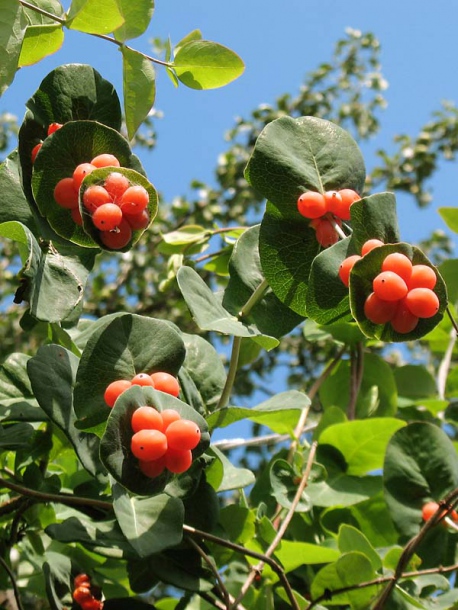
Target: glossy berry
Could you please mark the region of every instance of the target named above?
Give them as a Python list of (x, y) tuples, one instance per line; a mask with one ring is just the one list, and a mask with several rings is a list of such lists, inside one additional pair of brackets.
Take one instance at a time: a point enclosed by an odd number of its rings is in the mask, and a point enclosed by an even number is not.
[(112, 203), (112, 199), (111, 196), (105, 188), (99, 185), (91, 185), (84, 191), (83, 196), (83, 205), (90, 213), (94, 213), (96, 209), (103, 205), (108, 203)]
[(382, 264), (382, 271), (391, 271), (395, 273), (401, 277), (407, 284), (411, 275), (412, 271), (412, 263), (410, 259), (405, 255), (401, 253), (395, 252), (387, 255)]
[(73, 173), (73, 179), (76, 191), (78, 191), (84, 178), (97, 168), (89, 163), (80, 163), (75, 169)]
[(385, 324), (391, 320), (396, 312), (398, 305), (398, 301), (385, 301), (380, 299), (373, 291), (367, 298), (364, 305), (364, 311), (366, 318), (375, 324)]
[(421, 318), (429, 318), (434, 316), (439, 310), (439, 300), (436, 294), (430, 288), (415, 288), (410, 290), (404, 300), (405, 304), (412, 314)]
[(339, 209), (342, 204), (342, 198), (340, 194), (336, 191), (328, 191), (324, 194), (326, 205), (326, 211), (334, 214), (340, 218), (340, 214), (338, 213)]
[(412, 332), (416, 327), (418, 323), (419, 318), (411, 313), (405, 304), (403, 299), (398, 303), (396, 311), (393, 317), (390, 322), (393, 329), (397, 332), (401, 334), (406, 334)]
[(435, 271), (430, 267), (426, 265), (419, 264), (413, 266), (411, 275), (407, 283), (409, 289), (420, 288), (425, 288), (434, 289), (437, 282), (437, 277)]
[(347, 288), (349, 285), (349, 279), (350, 273), (354, 265), (357, 261), (361, 259), (361, 256), (357, 255), (353, 255), (346, 258), (341, 264), (339, 268), (339, 276), (341, 280)]
[(89, 587), (90, 585), (90, 578), (87, 574), (83, 573), (77, 575), (74, 579), (73, 583), (75, 588), (79, 587), (84, 585)]
[(179, 450), (169, 449), (165, 455), (165, 460), (166, 468), (171, 472), (175, 474), (180, 474), (188, 470), (192, 464), (192, 452), (189, 450)]
[(105, 203), (95, 209), (92, 216), (92, 220), (95, 227), (102, 231), (111, 231), (119, 225), (122, 219), (123, 214), (120, 208), (116, 204), (110, 203)]
[(54, 198), (57, 204), (62, 207), (68, 209), (72, 209), (78, 207), (78, 194), (77, 190), (75, 190), (72, 178), (67, 177), (60, 180), (56, 185), (54, 189)]
[(157, 372), (150, 375), (154, 383), (155, 389), (177, 397), (180, 391), (180, 387), (177, 379), (172, 375), (168, 373), (164, 372)]
[(126, 390), (132, 386), (131, 380), (118, 380), (109, 384), (106, 389), (104, 395), (104, 399), (106, 404), (111, 408), (113, 407), (118, 397)]
[(151, 461), (147, 461), (139, 460), (138, 464), (140, 469), (142, 473), (149, 477), (154, 478), (162, 474), (166, 467), (166, 454), (163, 456), (155, 460)]
[(133, 230), (141, 230), (145, 229), (148, 225), (150, 221), (150, 217), (147, 210), (143, 210), (140, 214), (130, 215), (126, 215), (125, 218), (128, 223)]
[(361, 255), (364, 256), (369, 252), (375, 248), (381, 246), (385, 245), (384, 244), (381, 240), (377, 239), (370, 239), (365, 242), (362, 247), (361, 251)]
[(132, 431), (137, 432), (143, 429), (149, 429), (163, 431), (163, 420), (160, 413), (153, 407), (149, 406), (142, 406), (137, 408), (132, 415), (131, 422)]
[(103, 602), (94, 598), (91, 599), (81, 604), (82, 608), (82, 610), (101, 610), (103, 607)]
[(63, 126), (62, 124), (56, 122), (52, 122), (48, 127), (47, 134), (48, 136), (52, 135), (52, 134)]
[(151, 461), (162, 457), (166, 453), (168, 446), (168, 442), (166, 436), (161, 431), (157, 430), (144, 429), (137, 432), (132, 436), (131, 443), (131, 450), (134, 456), (143, 461)]
[[(427, 522), (436, 512), (439, 508), (439, 503), (431, 501), (424, 504), (422, 508), (422, 519)], [(454, 522), (458, 522), (458, 514), (454, 509), (447, 514)], [(444, 514), (447, 512), (444, 508)]]
[(149, 202), (149, 196), (147, 191), (142, 185), (132, 185), (123, 194), (119, 200), (118, 203), (124, 215), (138, 215), (145, 210)]
[(312, 191), (308, 191), (299, 196), (297, 203), (297, 208), (300, 214), (306, 218), (311, 219), (315, 219), (324, 215), (327, 211), (325, 196), (320, 193)]
[(91, 160), (91, 164), (97, 168), (110, 167), (108, 166), (120, 167), (120, 163), (118, 159), (112, 154), (105, 153), (96, 156)]
[(151, 376), (146, 373), (140, 373), (136, 375), (135, 375), (133, 379), (132, 380), (132, 384), (135, 385), (154, 387), (155, 387), (155, 384)]
[(172, 422), (180, 420), (181, 418), (180, 414), (175, 410), (173, 409), (166, 409), (160, 412), (163, 424), (163, 428), (162, 428), (164, 432), (166, 431), (168, 427)]
[(32, 164), (34, 163), (37, 155), (42, 146), (42, 142), (40, 142), (34, 146), (31, 153), (31, 158)]
[(125, 176), (119, 172), (112, 172), (106, 178), (103, 186), (111, 196), (113, 202), (117, 203), (117, 202), (127, 189), (130, 185), (130, 183), (126, 176)]
[(339, 239), (338, 234), (331, 222), (327, 219), (323, 219), (318, 222), (315, 230), (316, 232), (316, 238), (318, 242), (322, 247), (326, 248), (335, 244)]
[(80, 585), (73, 592), (72, 596), (75, 602), (76, 602), (83, 607), (83, 604), (92, 599), (93, 597), (89, 587), (84, 585)]
[(170, 423), (166, 430), (166, 433), (168, 445), (171, 449), (180, 450), (192, 450), (199, 444), (201, 437), (200, 429), (196, 423), (185, 419), (181, 419), (174, 422)]
[(341, 198), (341, 202), (337, 209), (334, 213), (343, 220), (350, 220), (351, 217), (350, 208), (353, 203), (361, 199), (360, 195), (355, 191), (351, 189), (342, 189), (338, 192)]
[(406, 283), (399, 275), (391, 271), (383, 271), (376, 276), (373, 281), (373, 290), (379, 298), (388, 301), (397, 301), (405, 297), (408, 291)]
[(81, 226), (83, 225), (83, 221), (79, 207), (78, 207), (71, 209), (71, 216), (73, 220), (77, 225)]
[(100, 239), (105, 246), (109, 248), (114, 250), (118, 250), (123, 248), (128, 245), (132, 238), (132, 230), (130, 226), (127, 221), (123, 218), (121, 222), (114, 231), (105, 231), (100, 234)]

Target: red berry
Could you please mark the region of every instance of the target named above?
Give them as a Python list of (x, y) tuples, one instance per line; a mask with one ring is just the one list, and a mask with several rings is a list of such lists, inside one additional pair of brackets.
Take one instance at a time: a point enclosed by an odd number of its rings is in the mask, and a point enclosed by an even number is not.
[(85, 603), (93, 598), (92, 594), (89, 587), (83, 585), (77, 587), (73, 592), (72, 596), (75, 602), (82, 606)]
[(119, 205), (123, 212), (123, 214), (130, 215), (138, 215), (144, 210), (145, 210), (149, 202), (149, 196), (147, 191), (141, 184), (128, 187), (119, 200)]
[(413, 266), (411, 275), (407, 283), (409, 289), (420, 288), (427, 288), (432, 289), (436, 286), (437, 278), (435, 271), (430, 267), (426, 265), (419, 264)]
[(125, 176), (119, 172), (111, 172), (107, 177), (104, 183), (104, 187), (110, 195), (113, 201), (113, 202), (117, 203), (117, 201), (129, 187), (130, 183), (126, 176)]
[(188, 470), (192, 463), (192, 454), (191, 450), (179, 450), (169, 449), (165, 455), (165, 460), (166, 468), (171, 472), (175, 474), (180, 474)]
[(103, 205), (108, 203), (112, 203), (112, 199), (111, 196), (105, 188), (99, 185), (91, 185), (84, 191), (83, 196), (83, 205), (90, 213), (94, 213), (96, 209)]
[(363, 244), (361, 251), (361, 255), (364, 256), (370, 251), (377, 247), (385, 245), (384, 244), (381, 240), (375, 239), (370, 239)]
[(393, 329), (397, 332), (401, 334), (406, 334), (414, 330), (418, 323), (419, 319), (416, 315), (415, 317), (406, 306), (403, 299), (398, 304), (396, 311), (393, 317), (390, 322)]
[(162, 456), (162, 457), (152, 461), (139, 460), (139, 467), (142, 472), (147, 476), (153, 478), (159, 476), (165, 470), (166, 466), (166, 455)]
[(387, 255), (382, 264), (382, 271), (391, 271), (395, 273), (401, 277), (407, 284), (411, 275), (412, 271), (412, 263), (408, 257), (401, 253), (396, 252), (391, 254)]
[(299, 196), (297, 203), (297, 207), (300, 214), (305, 217), (311, 219), (315, 219), (321, 217), (326, 213), (327, 209), (325, 197), (320, 193), (312, 191), (308, 191)]
[(186, 419), (181, 419), (174, 422), (170, 423), (166, 430), (166, 433), (168, 445), (171, 449), (180, 450), (192, 450), (199, 444), (201, 437), (200, 429), (196, 423)]
[(121, 209), (116, 204), (110, 203), (105, 203), (95, 209), (92, 216), (92, 220), (95, 227), (102, 231), (111, 231), (117, 227), (120, 223), (123, 215)]
[(165, 432), (170, 424), (175, 421), (177, 421), (181, 419), (180, 415), (176, 410), (172, 409), (166, 409), (160, 412), (163, 424), (163, 431)]
[(101, 610), (103, 607), (103, 602), (94, 598), (91, 599), (86, 601), (81, 604), (82, 608), (82, 610)]
[(373, 290), (379, 298), (388, 301), (398, 301), (406, 296), (408, 291), (406, 283), (399, 275), (391, 271), (383, 271), (376, 276), (373, 281)]
[(366, 318), (375, 324), (384, 324), (390, 321), (393, 317), (397, 310), (398, 305), (398, 301), (387, 301), (380, 299), (373, 291), (367, 298), (364, 305), (364, 311)]
[(143, 210), (140, 214), (132, 215), (126, 215), (125, 219), (129, 224), (132, 230), (143, 230), (149, 225), (150, 219), (149, 215), (147, 210)]
[(326, 211), (336, 215), (340, 218), (340, 214), (338, 213), (339, 209), (342, 204), (342, 198), (340, 194), (336, 191), (328, 191), (324, 194), (326, 205)]
[(132, 230), (128, 222), (123, 218), (121, 222), (115, 230), (111, 231), (104, 231), (100, 233), (100, 239), (105, 246), (109, 248), (114, 250), (118, 250), (123, 248), (128, 245), (132, 238)]
[(341, 280), (347, 288), (349, 285), (349, 279), (350, 273), (355, 263), (363, 257), (357, 255), (353, 255), (346, 258), (341, 264), (339, 268), (339, 276)]
[(77, 225), (82, 226), (83, 224), (83, 222), (81, 214), (79, 207), (78, 207), (71, 209), (71, 216), (73, 220)]
[(74, 587), (76, 588), (84, 585), (88, 587), (90, 586), (90, 578), (87, 574), (83, 573), (77, 575), (74, 579)]
[(406, 306), (412, 314), (420, 318), (429, 318), (434, 316), (439, 310), (439, 300), (436, 294), (430, 288), (415, 288), (410, 290), (404, 300)]
[(316, 238), (319, 244), (325, 248), (334, 245), (339, 239), (338, 234), (331, 222), (327, 219), (323, 219), (318, 222), (315, 230), (316, 232)]
[(132, 386), (131, 381), (127, 380), (118, 380), (109, 384), (106, 389), (104, 395), (104, 399), (107, 405), (111, 408), (113, 407), (118, 397), (126, 390)]
[(48, 127), (47, 134), (48, 136), (52, 135), (52, 134), (63, 126), (62, 124), (56, 122), (52, 122)]
[(120, 163), (115, 156), (111, 154), (106, 153), (98, 155), (91, 160), (91, 164), (98, 168), (109, 167), (109, 166), (120, 167)]
[(37, 155), (42, 145), (42, 142), (40, 142), (34, 146), (31, 153), (31, 158), (32, 164), (34, 163)]
[(74, 187), (72, 178), (62, 178), (56, 185), (54, 189), (54, 198), (57, 204), (64, 208), (68, 209), (72, 209), (78, 207), (78, 193)]
[(351, 217), (350, 208), (353, 203), (361, 199), (360, 195), (355, 191), (351, 189), (343, 189), (338, 192), (341, 198), (342, 202), (338, 207), (337, 211), (334, 213), (343, 220), (350, 220)]
[(180, 391), (180, 387), (178, 381), (175, 377), (168, 373), (164, 372), (157, 372), (150, 375), (154, 383), (155, 389), (172, 395), (176, 397), (178, 396)]
[(75, 189), (78, 191), (84, 178), (97, 168), (89, 163), (83, 163), (78, 165), (75, 169), (73, 173), (73, 178)]
[(135, 385), (154, 387), (155, 387), (155, 384), (151, 377), (151, 376), (146, 373), (140, 373), (136, 375), (135, 375), (133, 379), (132, 380), (132, 384)]
[(131, 443), (131, 450), (134, 456), (143, 461), (151, 461), (162, 457), (166, 453), (168, 445), (166, 436), (161, 431), (157, 430), (144, 429), (137, 432), (132, 436)]
[(150, 429), (162, 431), (163, 429), (163, 420), (160, 413), (153, 407), (149, 406), (142, 406), (135, 410), (131, 419), (131, 426), (133, 431), (137, 432), (143, 429)]
[[(427, 522), (436, 512), (439, 508), (439, 503), (431, 501), (424, 504), (422, 508), (422, 519)], [(458, 514), (454, 509), (447, 514), (454, 522), (458, 522)], [(443, 513), (445, 516), (446, 512), (445, 507)]]

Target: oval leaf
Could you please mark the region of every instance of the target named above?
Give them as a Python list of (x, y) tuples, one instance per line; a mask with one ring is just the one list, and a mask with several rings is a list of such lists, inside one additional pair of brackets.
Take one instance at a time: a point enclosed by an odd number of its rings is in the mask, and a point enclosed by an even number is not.
[(19, 67), (29, 66), (34, 64), (46, 57), (58, 51), (62, 46), (64, 39), (63, 25), (54, 25), (46, 24), (28, 27), (24, 38), (19, 59)]
[(123, 80), (124, 106), (126, 125), (129, 139), (133, 138), (137, 130), (146, 118), (154, 103), (156, 94), (155, 73), (154, 66), (150, 60), (145, 58), (144, 55), (129, 48), (122, 46), (123, 64)]

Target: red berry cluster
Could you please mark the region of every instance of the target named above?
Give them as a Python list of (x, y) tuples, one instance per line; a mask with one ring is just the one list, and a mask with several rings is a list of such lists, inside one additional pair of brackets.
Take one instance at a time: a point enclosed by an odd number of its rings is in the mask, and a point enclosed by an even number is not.
[(74, 601), (84, 610), (102, 610), (103, 606), (103, 603), (100, 598), (101, 594), (100, 589), (91, 585), (90, 577), (86, 574), (80, 574), (74, 578), (74, 590), (72, 596)]
[(180, 474), (189, 469), (192, 463), (192, 450), (199, 444), (201, 437), (201, 432), (197, 424), (191, 420), (183, 419), (177, 411), (172, 409), (167, 409), (160, 412), (150, 406), (143, 406), (136, 409), (132, 415), (131, 426), (134, 433), (131, 440), (131, 450), (133, 454), (139, 461), (139, 468), (147, 477), (156, 477), (166, 470), (175, 474)]
[(317, 241), (324, 247), (330, 246), (337, 242), (339, 237), (335, 227), (336, 222), (340, 227), (343, 220), (350, 220), (350, 206), (361, 197), (353, 189), (342, 189), (338, 191), (328, 191), (323, 194), (318, 192), (311, 191), (307, 191), (300, 195), (297, 201), (297, 207), (300, 214), (305, 217), (312, 220), (310, 226), (315, 229)]
[[(49, 136), (62, 127), (62, 124), (56, 122), (49, 124), (47, 131), (47, 136)], [(31, 154), (31, 158), (32, 164), (34, 163), (37, 155), (42, 146), (43, 142), (41, 141), (35, 145), (32, 150)]]
[(112, 409), (117, 399), (122, 393), (133, 385), (148, 386), (178, 398), (180, 387), (177, 379), (171, 374), (164, 372), (157, 372), (150, 375), (146, 373), (140, 373), (136, 375), (130, 380), (123, 379), (112, 382), (107, 387), (104, 394), (104, 399), (107, 405)]
[[(422, 519), (427, 522), (436, 512), (439, 508), (439, 504), (435, 501), (431, 501), (424, 504), (422, 508)], [(458, 514), (454, 509), (447, 514), (452, 520), (453, 522), (458, 523)], [(445, 514), (445, 509), (444, 512)]]

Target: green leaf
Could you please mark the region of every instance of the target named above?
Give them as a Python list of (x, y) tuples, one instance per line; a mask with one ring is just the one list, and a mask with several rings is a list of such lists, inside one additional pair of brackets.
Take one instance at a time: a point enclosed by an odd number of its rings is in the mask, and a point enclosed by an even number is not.
[(55, 345), (47, 345), (39, 348), (38, 353), (27, 362), (27, 369), (34, 394), (43, 410), (48, 416), (67, 436), (84, 468), (94, 476), (103, 475), (105, 470), (99, 458), (99, 438), (95, 435), (80, 431), (75, 426), (76, 416), (73, 409), (73, 391), (79, 360), (75, 355), (62, 347)]
[(434, 378), (425, 366), (421, 365), (408, 364), (394, 369), (394, 375), (398, 390), (398, 394), (403, 397), (414, 399), (424, 399), (428, 397), (435, 397), (437, 394), (437, 389), (436, 382)]
[(0, 166), (0, 192), (8, 193), (8, 197), (3, 201), (0, 207), (0, 223), (11, 221), (17, 221), (28, 227), (34, 234), (37, 230), (33, 212), (22, 190), (17, 151), (13, 151)]
[[(199, 29), (195, 29), (188, 34), (184, 37), (175, 45), (174, 49), (175, 55), (179, 50), (179, 49), (187, 43), (193, 41), (201, 41), (202, 39), (202, 34), (200, 30)], [(171, 60), (170, 59), (170, 54), (169, 57), (165, 59), (167, 61)]]
[(225, 309), (198, 274), (190, 267), (184, 266), (179, 269), (177, 276), (178, 284), (188, 307), (197, 325), (203, 330), (211, 330), (240, 337), (250, 337), (268, 350), (278, 345), (279, 341), (272, 337), (264, 335), (253, 325), (245, 325)]
[(93, 325), (91, 335), (83, 352), (77, 374), (74, 398), (75, 412), (80, 420), (79, 427), (88, 428), (105, 422), (110, 412), (103, 399), (106, 387), (112, 382), (119, 379), (131, 379), (138, 373), (168, 372), (176, 377), (185, 356), (185, 348), (180, 335), (167, 322), (132, 314), (116, 314), (102, 318)]
[(0, 451), (16, 451), (22, 449), (27, 449), (30, 451), (31, 440), (33, 443), (34, 428), (28, 423), (23, 422), (9, 425), (0, 425)]
[[(388, 417), (395, 414), (397, 407), (397, 393), (396, 386), (392, 371), (386, 361), (375, 354), (365, 352), (363, 362), (364, 372), (356, 403), (356, 413), (358, 418), (365, 418), (373, 416), (380, 417)], [(351, 366), (350, 361), (346, 360), (340, 362), (323, 383), (319, 391), (320, 397), (324, 407), (338, 406), (346, 413), (350, 398)]]
[(213, 454), (217, 459), (213, 462), (207, 470), (207, 477), (210, 484), (214, 485), (215, 490), (220, 492), (243, 488), (253, 484), (256, 479), (252, 471), (246, 468), (238, 467), (234, 466), (217, 447), (213, 446), (209, 448), (209, 453)]
[[(65, 18), (65, 12), (63, 7), (59, 0), (29, 0), (29, 4), (30, 4), (51, 14), (61, 18)], [(55, 20), (37, 11), (27, 7), (22, 7), (30, 25), (56, 24)]]
[(243, 544), (247, 542), (255, 536), (255, 526), (256, 518), (253, 511), (245, 507), (236, 504), (232, 504), (222, 508), (220, 512), (220, 522), (228, 536), (228, 539), (239, 544)]
[(162, 235), (162, 238), (165, 243), (176, 246), (188, 246), (191, 244), (199, 242), (204, 239), (209, 237), (209, 231), (200, 225), (184, 225), (179, 229)]
[(118, 399), (110, 413), (105, 432), (101, 440), (100, 453), (102, 461), (112, 476), (127, 489), (135, 494), (142, 495), (154, 495), (162, 492), (172, 476), (167, 470), (157, 477), (153, 478), (145, 476), (139, 468), (138, 461), (131, 452), (130, 447), (133, 434), (131, 423), (132, 414), (138, 407), (146, 405), (153, 406), (159, 411), (166, 409), (174, 409), (185, 419), (189, 419), (197, 424), (201, 431), (201, 440), (193, 452), (193, 460), (197, 458), (208, 448), (210, 439), (206, 422), (192, 407), (172, 396), (155, 390), (134, 385), (123, 393)]
[[(259, 135), (252, 154), (245, 171), (245, 177), (252, 186), (275, 206), (281, 218), (299, 224), (303, 229), (309, 225), (309, 221), (299, 214), (297, 207), (297, 199), (306, 190), (321, 192), (350, 188), (358, 192), (362, 191), (365, 178), (365, 168), (363, 159), (358, 147), (349, 134), (340, 127), (326, 120), (313, 117), (302, 117), (294, 119), (289, 117), (281, 117), (268, 124)], [(298, 257), (298, 265), (303, 264)]]
[(338, 423), (328, 427), (320, 434), (320, 445), (328, 444), (338, 449), (345, 458), (347, 465), (347, 474), (352, 475), (362, 475), (382, 468), (387, 445), (394, 432), (405, 426), (405, 422), (392, 418), (372, 418), (365, 420), (355, 420), (343, 423)]
[(59, 50), (63, 44), (64, 38), (63, 26), (46, 24), (44, 25), (29, 26), (26, 31), (24, 38), (18, 63), (18, 67), (22, 67), (32, 65), (36, 63)]
[(114, 35), (115, 39), (122, 42), (138, 37), (146, 31), (150, 23), (154, 10), (155, 0), (137, 0), (133, 2), (130, 0), (118, 0), (118, 5), (125, 21), (123, 25), (114, 31)]
[(374, 571), (379, 571), (382, 567), (382, 561), (380, 557), (368, 540), (359, 530), (352, 526), (346, 524), (342, 524), (339, 530), (338, 539), (338, 543), (339, 549), (343, 554), (348, 552), (355, 551), (359, 552), (366, 556), (371, 562)]
[(23, 39), (27, 25), (27, 20), (21, 5), (17, 2), (13, 2), (3, 1), (0, 6), (0, 51), (2, 58), (0, 65), (0, 95), (1, 97), (15, 77)]
[(137, 552), (138, 556), (144, 558), (180, 543), (182, 538), (184, 517), (184, 508), (181, 500), (164, 494), (157, 495), (152, 498), (140, 498), (131, 496), (118, 483), (112, 487), (113, 497), (113, 508), (120, 527), (126, 538)]
[(117, 0), (72, 0), (66, 24), (69, 28), (87, 33), (96, 34), (108, 34), (122, 26), (125, 21)]
[(454, 233), (458, 233), (458, 210), (454, 207), (439, 207), (438, 211), (440, 215), (447, 225), (449, 229), (451, 229)]
[(414, 422), (394, 434), (387, 447), (384, 465), (384, 480), (385, 496), (392, 518), (400, 532), (409, 538), (417, 534), (422, 523), (421, 509), (424, 503), (431, 500), (438, 501), (458, 486), (458, 458), (454, 445), (445, 433), (438, 427), (428, 423)]
[(281, 563), (286, 573), (294, 570), (303, 565), (312, 565), (329, 563), (337, 560), (340, 554), (338, 550), (333, 548), (328, 548), (323, 545), (317, 545), (305, 542), (296, 541), (282, 540), (281, 545), (275, 552), (275, 556)]
[(17, 422), (22, 421), (27, 422), (46, 421), (46, 415), (39, 407), (37, 402), (34, 397), (27, 373), (27, 364), (30, 357), (24, 354), (18, 353), (11, 353), (0, 366), (0, 418), (2, 422), (12, 421)]
[(221, 87), (233, 81), (243, 73), (245, 67), (243, 62), (239, 56), (231, 50), (217, 43), (209, 41), (194, 39), (180, 45), (174, 59), (173, 68), (179, 80), (188, 87), (195, 89), (211, 89)]
[[(273, 462), (270, 469), (270, 479), (273, 495), (276, 499), (279, 505), (285, 508), (289, 509), (293, 506), (293, 501), (297, 492), (297, 474), (289, 463), (286, 460), (280, 459)], [(311, 503), (305, 492), (304, 492), (294, 509), (294, 513), (307, 512), (311, 509)]]
[(352, 249), (350, 253), (355, 253), (360, 254), (363, 244), (368, 240), (374, 238), (381, 240), (384, 244), (393, 244), (399, 241), (399, 230), (396, 211), (396, 203), (395, 196), (391, 193), (378, 193), (371, 196), (367, 197), (355, 202), (350, 209), (352, 226), (353, 230), (351, 243)]
[(122, 46), (123, 64), (123, 79), (124, 107), (128, 137), (131, 140), (140, 126), (146, 118), (154, 103), (156, 94), (155, 70), (151, 61), (138, 52)]
[[(229, 263), (229, 270), (230, 278), (225, 290), (222, 305), (235, 316), (242, 308), (264, 280), (259, 258), (259, 246), (258, 248), (260, 226), (258, 225), (246, 230), (235, 244)], [(250, 323), (254, 324), (261, 332), (278, 338), (288, 333), (304, 319), (282, 304), (269, 287), (261, 299), (254, 306), (246, 319)]]
[(451, 303), (458, 303), (458, 259), (450, 259), (443, 262), (439, 265), (438, 269), (446, 284), (447, 288), (448, 296)]
[(282, 392), (253, 408), (248, 408), (232, 406), (221, 409), (212, 413), (207, 419), (209, 427), (213, 429), (218, 427), (223, 428), (235, 422), (247, 419), (266, 426), (278, 433), (291, 433), (297, 423), (302, 410), (308, 408), (310, 401), (308, 397), (304, 394), (294, 390)]

